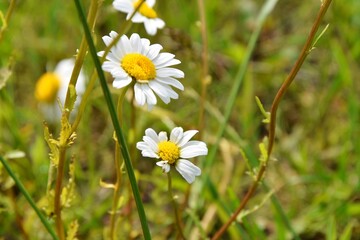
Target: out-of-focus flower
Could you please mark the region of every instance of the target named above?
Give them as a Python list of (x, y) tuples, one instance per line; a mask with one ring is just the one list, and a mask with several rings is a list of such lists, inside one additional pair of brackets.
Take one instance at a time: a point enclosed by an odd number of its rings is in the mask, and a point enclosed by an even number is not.
[[(74, 66), (75, 62), (76, 61), (72, 58), (68, 59), (65, 59), (59, 62), (55, 68), (53, 72), (47, 72), (40, 77), (37, 82), (35, 88), (35, 97), (39, 103), (39, 107), (43, 114), (46, 120), (53, 123), (59, 120), (61, 117), (62, 112), (58, 102), (58, 99), (63, 106), (65, 101), (68, 86)], [(76, 87), (77, 98), (75, 103), (75, 107), (78, 106), (81, 100), (81, 96), (85, 90), (85, 74), (81, 71), (78, 78), (77, 82)]]
[(156, 164), (162, 168), (165, 173), (169, 172), (172, 165), (181, 174), (188, 183), (192, 183), (195, 179), (195, 176), (201, 176), (201, 169), (186, 159), (203, 155), (207, 155), (208, 151), (206, 144), (201, 141), (189, 140), (199, 131), (195, 130), (183, 131), (182, 127), (176, 127), (171, 132), (169, 141), (166, 132), (161, 132), (158, 134), (151, 128), (146, 129), (143, 141), (137, 143), (137, 148), (142, 151), (142, 155), (145, 157), (160, 159)]
[[(152, 8), (155, 4), (156, 0), (148, 0), (143, 2), (140, 7), (131, 20), (135, 23), (144, 23), (146, 31), (149, 35), (154, 35), (157, 33), (157, 29), (162, 29), (165, 25), (164, 21), (158, 17), (156, 11)], [(141, 0), (116, 0), (112, 3), (115, 9), (122, 12), (127, 13), (127, 18), (128, 20), (141, 2)]]
[[(122, 88), (128, 85), (134, 81), (135, 100), (141, 106), (147, 103), (150, 110), (157, 103), (157, 99), (154, 93), (158, 95), (163, 102), (169, 103), (171, 99), (177, 99), (178, 95), (171, 87), (183, 90), (183, 86), (176, 78), (184, 78), (184, 73), (180, 70), (169, 66), (180, 64), (179, 60), (175, 59), (173, 54), (167, 53), (159, 53), (162, 48), (159, 44), (150, 45), (150, 40), (141, 37), (135, 33), (131, 35), (130, 39), (125, 35), (122, 36), (115, 46), (112, 47), (110, 52), (106, 57), (107, 61), (104, 62), (102, 66), (103, 70), (111, 73), (114, 78), (113, 87), (118, 88)], [(108, 46), (118, 34), (113, 31), (109, 35), (103, 37), (104, 43)], [(97, 54), (103, 57), (104, 50)]]

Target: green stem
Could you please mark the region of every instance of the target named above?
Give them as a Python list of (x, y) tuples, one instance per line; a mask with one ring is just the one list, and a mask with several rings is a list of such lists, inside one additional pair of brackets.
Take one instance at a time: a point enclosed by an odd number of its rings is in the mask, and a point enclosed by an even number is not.
[(181, 219), (176, 201), (176, 200), (173, 194), (172, 187), (172, 182), (170, 170), (167, 174), (168, 178), (168, 191), (170, 200), (173, 206), (175, 220), (178, 231), (178, 233), (182, 239), (186, 239), (183, 233)]
[(60, 240), (64, 240), (65, 239), (65, 235), (61, 214), (61, 199), (62, 185), (62, 181), (64, 173), (65, 158), (66, 152), (65, 148), (61, 147), (60, 146), (59, 153), (59, 162), (57, 168), (56, 184), (55, 188), (54, 207), (55, 220), (56, 230)]
[(117, 138), (121, 146), (121, 150), (127, 170), (128, 175), (137, 207), (140, 220), (145, 240), (146, 239), (151, 239), (151, 237), (145, 213), (134, 172), (129, 154), (128, 148), (126, 142), (124, 135), (118, 121), (117, 115), (115, 109), (107, 83), (103, 72), (101, 66), (100, 61), (97, 56), (97, 52), (88, 26), (86, 20), (83, 10), (81, 6), (80, 0), (75, 0), (76, 8), (86, 36), (89, 47), (90, 52), (95, 65), (103, 92), (110, 114)]
[(3, 20), (3, 25), (1, 29), (0, 30), (0, 42), (2, 39), (3, 34), (7, 28), (8, 24), (9, 21), (13, 11), (15, 7), (15, 2), (17, 1), (13, 0), (10, 0), (9, 8), (8, 9), (4, 19)]
[(248, 202), (251, 198), (258, 186), (265, 172), (267, 165), (269, 159), (272, 152), (275, 138), (276, 115), (278, 106), (282, 98), (286, 92), (288, 88), (296, 76), (306, 58), (310, 52), (312, 48), (314, 39), (317, 31), (324, 16), (332, 0), (325, 0), (322, 4), (308, 37), (298, 59), (292, 69), (288, 76), (281, 86), (276, 95), (273, 101), (270, 113), (269, 140), (268, 148), (267, 151), (268, 155), (266, 161), (262, 162), (259, 170), (255, 180), (251, 186), (248, 190), (240, 205), (233, 214), (227, 222), (216, 232), (212, 239), (213, 240), (219, 239), (231, 224), (231, 223), (235, 221), (238, 215), (244, 208)]
[(60, 240), (59, 239), (56, 234), (52, 228), (50, 224), (38, 208), (25, 188), (22, 183), (17, 177), (5, 159), (1, 156), (0, 155), (0, 160), (3, 165), (10, 176), (14, 181), (17, 186), (26, 199), (38, 216), (46, 229), (49, 232), (53, 239), (58, 240)]
[[(115, 239), (115, 231), (116, 215), (120, 194), (120, 186), (122, 178), (121, 165), (122, 165), (121, 160), (121, 155), (120, 157), (121, 151), (120, 146), (118, 141), (116, 138), (115, 153), (116, 182), (114, 185), (114, 189), (113, 202), (111, 214), (110, 225), (110, 229), (109, 233), (110, 235), (110, 239)], [(118, 100), (117, 113), (119, 120), (120, 123), (122, 123), (122, 106), (126, 91), (127, 91), (128, 87), (127, 87), (125, 88), (124, 88)]]
[[(65, 240), (65, 236), (64, 227), (62, 222), (61, 211), (61, 203), (62, 183), (64, 174), (66, 150), (67, 150), (67, 146), (59, 146), (59, 156), (57, 172), (55, 189), (54, 204), (54, 208), (56, 227), (58, 235), (61, 240)], [(72, 84), (75, 88), (79, 73), (83, 64), (87, 49), (87, 44), (84, 35), (83, 37), (79, 52), (76, 59), (74, 69), (73, 69), (69, 85)], [(91, 26), (94, 27), (96, 17), (99, 5), (97, 0), (92, 0), (91, 3), (88, 16), (88, 21)], [(69, 104), (70, 97), (69, 88), (68, 88), (66, 97), (64, 105), (65, 109), (67, 109)], [(69, 119), (70, 111), (66, 111), (62, 114), (66, 114), (66, 118)], [(75, 131), (77, 129), (71, 128)]]
[[(75, 88), (81, 69), (81, 68), (84, 62), (88, 47), (85, 36), (83, 36), (81, 42), (79, 51), (76, 57), (76, 59), (72, 73), (69, 83), (70, 84), (72, 84)], [(92, 0), (90, 6), (87, 21), (91, 26), (92, 29), (94, 29), (98, 10), (102, 1)], [(68, 87), (64, 105), (66, 109), (67, 108), (69, 104), (70, 96), (70, 91)]]

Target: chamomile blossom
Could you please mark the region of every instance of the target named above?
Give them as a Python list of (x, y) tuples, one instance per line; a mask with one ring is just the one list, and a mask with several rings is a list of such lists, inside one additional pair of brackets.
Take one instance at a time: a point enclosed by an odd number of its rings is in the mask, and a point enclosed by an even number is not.
[(170, 139), (168, 139), (166, 132), (161, 132), (158, 134), (151, 128), (146, 129), (145, 134), (143, 137), (143, 141), (137, 143), (137, 147), (141, 152), (144, 157), (160, 159), (161, 160), (155, 163), (162, 168), (164, 172), (168, 173), (173, 165), (177, 170), (188, 183), (194, 182), (196, 176), (201, 176), (201, 169), (188, 160), (186, 159), (198, 156), (207, 155), (208, 151), (206, 144), (201, 141), (189, 140), (199, 131), (195, 130), (183, 131), (182, 127), (175, 127), (170, 134)]
[[(141, 37), (135, 33), (129, 38), (125, 35), (122, 36), (115, 46), (112, 47), (102, 66), (103, 70), (111, 73), (114, 79), (112, 86), (118, 88), (122, 88), (135, 81), (134, 87), (135, 99), (140, 106), (147, 104), (150, 110), (157, 102), (156, 94), (165, 104), (169, 103), (171, 99), (178, 99), (178, 94), (171, 88), (173, 87), (184, 91), (184, 86), (176, 78), (184, 78), (184, 73), (180, 70), (169, 66), (180, 64), (179, 60), (175, 59), (173, 54), (167, 53), (160, 53), (162, 46), (159, 44), (150, 45), (150, 40)], [(113, 31), (109, 35), (102, 38), (104, 42), (107, 46), (119, 35)], [(104, 50), (97, 54), (103, 57)]]
[[(137, 23), (144, 23), (146, 31), (149, 35), (154, 35), (157, 33), (157, 29), (161, 29), (165, 26), (165, 22), (162, 19), (158, 18), (157, 14), (153, 7), (156, 1), (154, 0), (148, 0), (143, 2), (140, 7), (131, 20), (132, 22)], [(141, 0), (116, 0), (112, 3), (115, 9), (122, 12), (127, 13), (126, 19), (129, 20), (129, 19), (133, 13), (137, 8), (141, 2)]]
[[(58, 101), (58, 99), (63, 106), (65, 101), (68, 87), (75, 62), (76, 61), (72, 58), (61, 60), (55, 67), (54, 71), (45, 73), (37, 80), (35, 88), (35, 98), (39, 103), (39, 107), (44, 116), (46, 120), (53, 123), (57, 121), (61, 118), (62, 113)], [(81, 96), (85, 90), (85, 76), (82, 70), (80, 72), (75, 89), (76, 89), (77, 97), (75, 104), (75, 107), (78, 106), (81, 100)]]

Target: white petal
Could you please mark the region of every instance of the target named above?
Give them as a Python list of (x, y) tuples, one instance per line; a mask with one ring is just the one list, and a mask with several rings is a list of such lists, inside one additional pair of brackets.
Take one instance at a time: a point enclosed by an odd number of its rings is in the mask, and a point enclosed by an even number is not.
[(119, 11), (123, 12), (128, 13), (132, 12), (134, 8), (133, 7), (128, 1), (116, 0), (113, 3), (114, 8)]
[(169, 166), (168, 161), (160, 161), (156, 162), (157, 163), (155, 164), (161, 167), (162, 167), (163, 171), (163, 172), (168, 173), (170, 170), (170, 164)]
[(161, 49), (162, 51), (163, 47), (159, 44), (154, 44), (149, 46), (149, 50), (146, 56), (151, 60), (152, 60), (157, 57)]
[(130, 84), (132, 80), (132, 79), (133, 78), (129, 77), (126, 79), (115, 78), (112, 84), (114, 88), (115, 88), (119, 89), (124, 87)]
[(161, 19), (159, 18), (158, 18), (154, 19), (154, 21), (156, 23), (154, 23), (158, 29), (162, 29), (165, 25), (165, 22)]
[(151, 105), (155, 105), (157, 102), (156, 96), (155, 95), (152, 90), (151, 90), (147, 84), (141, 84), (141, 87), (146, 97), (146, 100), (147, 104)]
[(149, 21), (144, 21), (144, 25), (147, 33), (152, 36), (156, 34), (157, 30), (157, 29), (156, 25), (152, 24), (152, 22), (148, 20)]
[(100, 51), (96, 54), (100, 57), (104, 57), (103, 56), (105, 52), (106, 51)]
[(110, 37), (114, 39), (118, 36), (118, 33), (114, 31), (111, 31), (109, 34)]
[(175, 142), (173, 143), (178, 144), (178, 142), (182, 139), (183, 135), (183, 129), (181, 127), (178, 127), (174, 128), (171, 132), (170, 137), (170, 141)]
[(152, 8), (154, 5), (156, 1), (154, 0), (146, 0), (146, 4), (150, 7)]
[(151, 128), (147, 128), (145, 131), (145, 135), (151, 138), (157, 143), (159, 142), (159, 139), (157, 133)]
[(200, 176), (201, 174), (201, 169), (199, 168), (189, 161), (185, 159), (179, 159), (177, 162), (175, 167), (178, 172), (182, 175), (187, 182), (191, 184), (195, 180), (195, 176)]
[[(166, 67), (164, 65), (170, 61), (175, 60), (179, 63), (180, 63), (180, 61), (176, 59), (174, 59), (175, 55), (170, 53), (160, 53), (154, 60), (153, 58), (153, 62), (158, 70), (158, 68)], [(175, 65), (174, 63), (173, 65)], [(169, 64), (168, 66), (170, 66)]]
[(146, 97), (144, 93), (141, 88), (140, 84), (135, 84), (134, 86), (135, 98), (136, 102), (141, 106), (145, 105)]
[(149, 82), (149, 87), (159, 95), (166, 97), (171, 97), (169, 98), (177, 99), (178, 98), (178, 94), (168, 85), (164, 84), (161, 83), (156, 80), (153, 80)]
[(162, 78), (160, 77), (156, 77), (156, 80), (163, 84), (171, 85), (172, 86), (180, 90), (184, 90), (184, 87), (181, 82), (171, 77)]
[(142, 153), (143, 157), (147, 157), (159, 159), (160, 158), (155, 152), (148, 150), (143, 150)]
[[(148, 144), (149, 148), (154, 152), (156, 153), (158, 150), (158, 145), (151, 137), (147, 136), (143, 136), (143, 139), (146, 144)], [(140, 147), (142, 146), (141, 144)]]
[(178, 69), (172, 68), (159, 68), (161, 69), (157, 69), (157, 72), (156, 70), (158, 76), (161, 77), (168, 77), (183, 78), (184, 76), (184, 72)]
[(159, 142), (167, 141), (168, 140), (167, 135), (167, 133), (163, 131), (159, 133)]
[(145, 142), (141, 141), (142, 142), (138, 142), (136, 145), (136, 148), (142, 151), (145, 150), (151, 150), (150, 146)]
[(123, 35), (120, 39), (118, 46), (118, 47), (122, 49), (120, 50), (124, 53), (129, 53), (133, 52), (133, 51), (130, 40), (128, 38), (126, 35)]
[(179, 141), (178, 145), (181, 147), (186, 143), (197, 133), (199, 132), (196, 130), (190, 130), (185, 132), (184, 131), (183, 138)]
[(121, 62), (119, 58), (113, 53), (114, 49), (113, 47), (112, 50), (109, 54), (108, 52), (108, 56), (107, 54), (106, 59), (113, 62), (118, 64), (118, 66), (120, 66), (120, 62)]
[[(143, 15), (138, 12), (137, 11), (131, 20), (132, 22), (137, 23), (142, 23), (146, 21), (147, 19), (147, 18), (143, 16)], [(128, 14), (126, 19), (129, 20), (133, 12), (134, 11), (130, 12), (128, 13), (130, 14)]]
[(106, 46), (108, 46), (113, 40), (111, 37), (107, 36), (103, 36), (102, 39)]
[(119, 64), (116, 63), (111, 61), (106, 61), (102, 64), (102, 68), (103, 70), (111, 73), (114, 69), (120, 68)]
[(130, 38), (130, 41), (132, 45), (133, 51), (138, 52), (140, 53), (142, 49), (141, 41), (140, 37), (137, 33), (133, 33)]
[(190, 158), (198, 156), (207, 155), (208, 151), (208, 150), (205, 144), (198, 144), (196, 145), (189, 146), (182, 148), (181, 147), (180, 153), (180, 157), (183, 158)]

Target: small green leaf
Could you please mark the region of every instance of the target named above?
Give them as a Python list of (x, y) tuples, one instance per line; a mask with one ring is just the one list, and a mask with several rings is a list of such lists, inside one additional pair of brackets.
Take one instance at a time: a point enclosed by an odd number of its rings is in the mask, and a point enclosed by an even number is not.
[(268, 112), (264, 109), (263, 105), (260, 100), (256, 95), (255, 98), (255, 99), (258, 106), (261, 112), (265, 118), (265, 119), (262, 120), (263, 123), (269, 123), (270, 121), (270, 112)]
[(69, 98), (69, 103), (68, 101), (69, 105), (67, 106), (64, 107), (70, 110), (68, 111), (71, 112), (73, 110), (77, 96), (75, 87), (73, 86), (75, 85), (69, 84), (68, 88), (69, 90), (70, 95)]
[(66, 240), (78, 240), (78, 238), (76, 236), (79, 226), (79, 225), (77, 220), (76, 220), (72, 222), (71, 222), (68, 229)]

